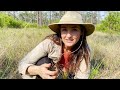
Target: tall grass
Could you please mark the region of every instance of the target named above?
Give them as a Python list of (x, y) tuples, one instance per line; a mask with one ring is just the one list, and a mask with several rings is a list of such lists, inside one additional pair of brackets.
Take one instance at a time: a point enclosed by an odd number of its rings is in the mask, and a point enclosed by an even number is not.
[(17, 76), (19, 76), (17, 71), (18, 65), (18, 61), (22, 59), (24, 56), (25, 55), (37, 45), (45, 36), (51, 33), (54, 33), (52, 32), (47, 29), (1, 29), (0, 32), (0, 78), (20, 78)]
[(110, 78), (108, 79), (113, 78), (111, 79), (116, 78), (120, 78), (120, 67), (119, 69), (120, 65), (120, 35), (118, 34), (111, 34), (99, 32), (96, 32), (91, 35), (92, 36), (87, 37), (88, 41), (88, 42), (90, 45), (92, 49), (91, 51), (92, 53), (91, 68), (92, 68), (90, 78), (100, 78), (98, 79), (102, 78), (105, 79)]
[[(49, 34), (54, 33), (48, 29), (44, 28), (40, 29), (29, 28), (29, 29), (6, 29), (1, 28), (0, 31), (0, 78), (3, 79), (16, 79), (20, 78), (20, 77), (17, 70), (18, 68), (18, 62), (31, 50), (46, 36)], [(120, 35), (114, 34), (108, 34), (96, 31), (92, 34), (93, 35), (87, 37), (89, 45), (90, 45), (91, 49), (91, 70), (90, 79), (95, 78), (101, 79), (102, 78), (120, 78), (120, 56)]]

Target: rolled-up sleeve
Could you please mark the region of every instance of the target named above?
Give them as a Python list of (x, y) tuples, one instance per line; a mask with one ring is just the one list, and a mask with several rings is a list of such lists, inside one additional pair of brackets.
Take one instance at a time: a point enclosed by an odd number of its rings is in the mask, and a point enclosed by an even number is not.
[(50, 39), (46, 39), (40, 43), (31, 51), (19, 62), (18, 69), (19, 72), (22, 76), (22, 78), (27, 78), (25, 79), (30, 78), (31, 78), (31, 79), (36, 77), (32, 76), (31, 76), (26, 73), (27, 68), (31, 65), (35, 64), (37, 60), (41, 58), (42, 57), (46, 56), (49, 51), (51, 47), (50, 46), (51, 40)]

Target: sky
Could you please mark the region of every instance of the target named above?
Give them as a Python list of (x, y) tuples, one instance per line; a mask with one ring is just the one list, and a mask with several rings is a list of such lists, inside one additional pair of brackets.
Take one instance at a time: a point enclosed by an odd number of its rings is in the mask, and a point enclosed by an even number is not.
[(106, 12), (104, 11), (100, 11), (101, 18), (104, 19), (105, 15), (106, 17)]

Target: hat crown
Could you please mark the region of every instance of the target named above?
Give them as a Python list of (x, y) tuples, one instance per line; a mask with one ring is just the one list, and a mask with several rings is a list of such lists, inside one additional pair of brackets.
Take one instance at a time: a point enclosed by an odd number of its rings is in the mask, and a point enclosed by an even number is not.
[(59, 23), (70, 23), (74, 24), (83, 23), (82, 17), (80, 13), (77, 11), (67, 11), (64, 15), (60, 20)]
[(82, 19), (82, 17), (80, 13), (81, 12), (75, 11), (67, 11), (63, 16), (58, 23), (55, 23), (49, 24), (49, 28), (53, 31), (57, 33), (61, 32), (60, 31), (60, 26), (58, 25), (67, 24), (76, 24), (84, 26), (86, 30), (85, 29), (86, 33), (86, 37), (87, 36), (93, 33), (95, 29), (95, 26), (91, 23), (84, 23)]

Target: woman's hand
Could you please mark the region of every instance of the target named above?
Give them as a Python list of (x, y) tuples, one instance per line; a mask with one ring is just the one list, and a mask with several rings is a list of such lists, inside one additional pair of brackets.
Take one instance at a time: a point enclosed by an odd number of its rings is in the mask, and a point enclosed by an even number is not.
[(58, 69), (57, 68), (53, 71), (48, 70), (49, 67), (50, 69), (51, 64), (45, 64), (47, 63), (43, 64), (39, 66), (33, 65), (28, 68), (28, 70), (27, 70), (30, 75), (38, 75), (43, 79), (56, 79), (56, 78), (58, 74)]

